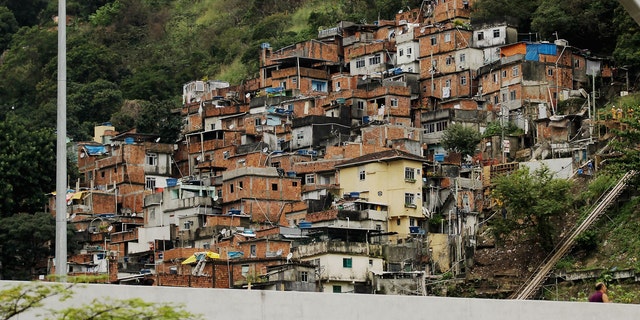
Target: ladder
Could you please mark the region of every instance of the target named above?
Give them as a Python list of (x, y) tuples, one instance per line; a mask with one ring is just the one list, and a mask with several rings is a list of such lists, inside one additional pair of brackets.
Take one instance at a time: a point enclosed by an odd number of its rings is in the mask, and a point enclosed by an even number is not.
[(203, 274), (203, 271), (206, 264), (206, 259), (204, 256), (202, 259), (198, 260), (198, 262), (192, 271), (192, 275), (197, 276), (199, 276)]
[(617, 198), (626, 187), (628, 182), (636, 173), (636, 171), (629, 171), (623, 177), (618, 180), (617, 184), (602, 196), (597, 204), (589, 214), (580, 224), (573, 228), (570, 234), (561, 241), (550, 255), (546, 258), (532, 275), (527, 280), (512, 297), (512, 299), (521, 300), (529, 299), (533, 294), (537, 292), (539, 288), (543, 283), (552, 269), (557, 263), (569, 250), (578, 236), (584, 231), (588, 229), (591, 225)]

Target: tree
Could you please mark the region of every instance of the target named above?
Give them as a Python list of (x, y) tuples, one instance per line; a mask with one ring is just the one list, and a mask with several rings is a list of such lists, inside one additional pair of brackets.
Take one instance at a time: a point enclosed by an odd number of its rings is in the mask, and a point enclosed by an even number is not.
[(530, 173), (529, 167), (524, 167), (509, 175), (498, 177), (492, 194), (493, 198), (500, 202), (505, 210), (505, 218), (494, 218), (494, 235), (497, 240), (504, 240), (506, 236), (522, 230), (530, 239), (537, 242), (546, 250), (553, 249), (555, 233), (554, 227), (560, 214), (566, 212), (572, 202), (571, 189), (571, 182), (563, 179), (555, 179), (548, 167), (544, 166)]
[(0, 52), (4, 52), (5, 49), (7, 49), (12, 36), (18, 29), (18, 23), (13, 14), (9, 9), (3, 6), (0, 6)]
[(188, 312), (181, 306), (168, 303), (150, 303), (139, 298), (129, 299), (109, 299), (99, 300), (95, 299), (88, 304), (56, 310), (42, 310), (46, 301), (57, 297), (60, 302), (70, 299), (74, 296), (73, 288), (77, 284), (31, 282), (10, 287), (6, 289), (0, 290), (0, 320), (7, 320), (22, 314), (38, 312), (40, 316), (44, 315), (48, 319), (70, 319), (117, 320), (141, 319), (181, 320), (200, 319), (203, 317)]
[(26, 280), (30, 280), (39, 275), (47, 273), (46, 266), (47, 258), (53, 254), (53, 243), (55, 239), (56, 230), (55, 219), (51, 214), (45, 213), (40, 213), (32, 214), (22, 213), (8, 217), (0, 218), (0, 261), (2, 265), (0, 272), (1, 279)]
[(41, 210), (46, 199), (45, 195), (55, 189), (56, 143), (54, 130), (46, 128), (31, 128), (26, 125), (23, 120), (10, 112), (0, 124), (0, 217), (4, 217), (21, 212), (33, 213)]
[(460, 124), (453, 124), (444, 131), (442, 139), (442, 144), (445, 149), (463, 154), (464, 156), (468, 155), (471, 156), (475, 155), (477, 147), (481, 140), (481, 136), (478, 131), (464, 126)]

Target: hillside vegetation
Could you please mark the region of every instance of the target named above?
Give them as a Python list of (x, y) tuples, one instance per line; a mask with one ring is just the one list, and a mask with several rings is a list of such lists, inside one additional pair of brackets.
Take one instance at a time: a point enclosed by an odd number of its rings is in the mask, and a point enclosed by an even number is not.
[[(192, 80), (217, 79), (236, 84), (255, 76), (259, 70), (258, 53), (262, 42), (277, 48), (317, 37), (318, 30), (332, 27), (342, 20), (369, 24), (379, 19), (392, 19), (398, 11), (420, 6), (425, 1), (411, 0), (104, 0), (91, 1), (70, 0), (67, 4), (68, 134), (75, 141), (88, 140), (96, 124), (112, 121), (120, 132), (136, 127), (139, 132), (159, 134), (165, 142), (174, 141), (181, 121), (170, 111), (181, 105), (182, 85)], [(0, 218), (10, 218), (19, 212), (34, 213), (40, 211), (44, 195), (55, 188), (55, 145), (57, 66), (57, 2), (41, 0), (0, 0), (0, 137), (0, 190)], [(533, 0), (478, 0), (474, 5), (471, 24), (506, 20), (518, 26), (521, 40), (544, 40), (567, 39), (571, 45), (602, 57), (614, 59), (617, 65), (628, 69), (631, 92), (637, 87), (640, 58), (640, 34), (638, 26), (615, 0)], [(628, 193), (626, 198), (600, 220), (595, 230), (587, 234), (559, 267), (569, 270), (579, 270), (591, 268), (640, 270), (640, 241), (637, 236), (640, 226), (636, 200)], [(614, 173), (640, 167), (640, 157), (635, 145), (640, 139), (634, 131), (621, 133), (622, 139), (614, 146), (623, 156), (609, 165)], [(597, 197), (603, 175), (575, 203), (577, 212)], [(629, 287), (618, 287), (614, 283), (612, 296), (619, 301), (640, 302)], [(558, 291), (555, 298), (570, 300), (589, 290), (589, 282), (579, 292), (573, 287)], [(634, 107), (640, 106), (640, 99), (633, 95), (611, 103)], [(74, 180), (73, 171), (70, 167), (70, 180)]]

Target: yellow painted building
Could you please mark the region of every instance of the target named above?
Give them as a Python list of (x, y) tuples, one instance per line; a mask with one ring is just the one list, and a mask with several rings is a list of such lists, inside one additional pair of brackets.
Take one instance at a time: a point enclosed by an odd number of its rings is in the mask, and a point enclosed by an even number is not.
[(369, 202), (388, 206), (387, 231), (397, 233), (395, 238), (399, 240), (408, 238), (412, 226), (415, 232), (425, 219), (423, 212), (422, 177), (422, 165), (426, 160), (422, 157), (398, 150), (389, 150), (370, 154), (346, 161), (337, 166), (340, 188), (343, 195), (363, 199)]

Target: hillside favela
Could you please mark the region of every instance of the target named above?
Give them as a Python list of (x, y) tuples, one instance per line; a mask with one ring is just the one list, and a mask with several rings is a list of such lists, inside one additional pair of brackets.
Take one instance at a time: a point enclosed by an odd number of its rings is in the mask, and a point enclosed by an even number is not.
[(635, 165), (624, 165), (637, 125), (638, 105), (604, 102), (605, 95), (623, 98), (633, 93), (628, 71), (609, 57), (592, 54), (589, 48), (577, 48), (557, 33), (546, 40), (535, 34), (524, 35), (510, 22), (477, 22), (470, 19), (474, 1), (442, 0), (400, 9), (391, 20), (342, 21), (318, 31), (315, 38), (279, 48), (263, 41), (253, 58), (260, 67), (255, 76), (237, 83), (199, 77), (183, 84), (181, 107), (170, 110), (181, 122), (177, 141), (135, 129), (118, 130), (108, 117), (93, 129), (93, 138), (84, 142), (70, 139), (66, 149), (79, 178), (68, 181), (66, 208), (56, 208), (56, 192), (49, 193), (43, 210), (54, 218), (65, 214), (70, 231), (67, 266), (56, 266), (53, 255), (31, 266), (30, 279), (46, 280), (61, 267), (71, 276), (100, 276), (98, 282), (116, 285), (390, 295), (586, 301), (597, 281), (606, 281), (615, 302), (639, 303), (631, 293), (637, 280), (637, 257), (632, 251), (617, 256), (621, 263), (614, 268), (590, 254), (603, 240), (593, 230), (611, 220), (623, 225), (614, 212), (634, 200)]

